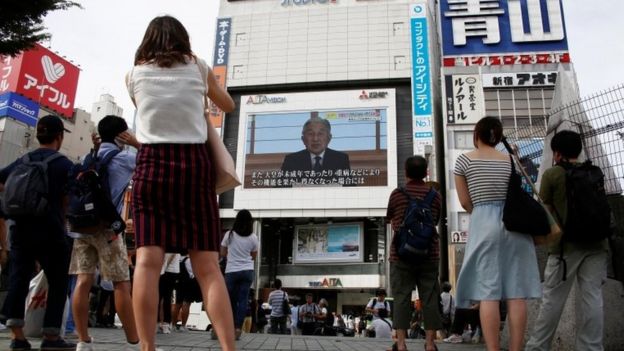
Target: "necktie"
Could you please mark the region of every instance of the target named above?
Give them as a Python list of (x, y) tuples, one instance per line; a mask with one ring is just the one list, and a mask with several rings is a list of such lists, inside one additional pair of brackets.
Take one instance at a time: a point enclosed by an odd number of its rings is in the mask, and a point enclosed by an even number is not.
[(320, 162), (322, 158), (320, 156), (316, 156), (314, 157), (315, 161), (313, 168), (314, 171), (317, 172), (321, 172), (322, 170), (321, 162)]

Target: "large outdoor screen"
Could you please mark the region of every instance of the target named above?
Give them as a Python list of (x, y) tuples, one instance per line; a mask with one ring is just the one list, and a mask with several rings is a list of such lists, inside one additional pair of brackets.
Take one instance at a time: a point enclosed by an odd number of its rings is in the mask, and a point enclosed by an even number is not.
[(312, 111), (256, 113), (248, 116), (246, 138), (244, 188), (318, 187), (323, 186), (387, 186), (387, 110), (383, 108), (356, 108), (354, 109), (322, 109)]
[(300, 263), (304, 262), (311, 263), (344, 262), (363, 262), (363, 232), (361, 223), (346, 223), (348, 224), (307, 225), (295, 227), (295, 243), (294, 248), (295, 252), (294, 259), (295, 263)]

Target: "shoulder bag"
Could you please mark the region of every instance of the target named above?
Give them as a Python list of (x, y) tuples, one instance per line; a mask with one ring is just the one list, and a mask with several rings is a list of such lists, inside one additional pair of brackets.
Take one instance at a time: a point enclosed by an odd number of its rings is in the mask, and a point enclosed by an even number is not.
[[(219, 195), (227, 191), (235, 188), (241, 184), (237, 174), (234, 161), (231, 155), (225, 146), (219, 134), (214, 127), (211, 122), (207, 112), (208, 105), (207, 96), (204, 94), (204, 99), (205, 115), (207, 123), (207, 143), (212, 160), (212, 165), (215, 171), (215, 186), (216, 194)], [(206, 81), (208, 74), (201, 65), (197, 62), (201, 77), (205, 87), (205, 94), (209, 90)]]

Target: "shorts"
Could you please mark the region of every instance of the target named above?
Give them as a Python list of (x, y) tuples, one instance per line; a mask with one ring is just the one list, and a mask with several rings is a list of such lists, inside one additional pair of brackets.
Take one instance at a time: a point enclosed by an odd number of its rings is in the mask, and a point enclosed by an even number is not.
[(102, 279), (114, 282), (122, 282), (130, 280), (129, 271), (129, 265), (124, 235), (119, 235), (114, 241), (108, 242), (113, 236), (112, 231), (107, 230), (103, 230), (95, 234), (75, 239), (70, 263), (69, 274), (94, 274), (99, 263), (100, 272)]

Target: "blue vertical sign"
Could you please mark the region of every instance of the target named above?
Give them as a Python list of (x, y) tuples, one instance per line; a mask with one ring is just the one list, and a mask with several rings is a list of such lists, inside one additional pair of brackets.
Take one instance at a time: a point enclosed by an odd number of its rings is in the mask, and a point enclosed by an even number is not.
[(410, 5), (410, 22), (412, 57), (412, 72), (411, 79), (413, 114), (413, 122), (414, 154), (425, 154), (425, 145), (433, 145), (432, 112), (432, 91), (429, 38), (429, 34), (427, 10), (427, 5), (426, 1), (422, 1), (415, 4)]

